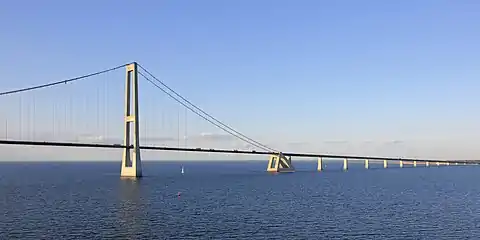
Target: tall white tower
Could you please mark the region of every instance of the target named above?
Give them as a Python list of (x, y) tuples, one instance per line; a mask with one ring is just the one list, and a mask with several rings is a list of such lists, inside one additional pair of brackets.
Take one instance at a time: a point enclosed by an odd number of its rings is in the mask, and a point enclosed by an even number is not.
[(121, 172), (121, 177), (142, 177), (142, 170), (139, 139), (139, 124), (138, 91), (138, 80), (137, 63), (135, 62), (126, 66), (126, 74), (125, 97), (125, 116), (124, 123), (125, 127), (124, 138), (124, 145), (128, 147), (124, 149), (123, 154)]

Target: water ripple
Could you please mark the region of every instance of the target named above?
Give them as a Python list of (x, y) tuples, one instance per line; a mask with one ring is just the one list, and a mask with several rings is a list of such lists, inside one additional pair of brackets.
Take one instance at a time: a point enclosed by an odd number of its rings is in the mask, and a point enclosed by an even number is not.
[(52, 170), (48, 165), (36, 164), (30, 166), (10, 164), (2, 164), (0, 171), (0, 239), (201, 239), (412, 239), (477, 239), (480, 235), (480, 186), (476, 185), (478, 168), (391, 169), (380, 171), (364, 171), (355, 168), (346, 173), (332, 171), (323, 173), (301, 172), (293, 174), (270, 175), (260, 171), (248, 171), (240, 167), (217, 167), (218, 174), (207, 170), (213, 166), (193, 165), (187, 169), (196, 169), (183, 176), (178, 173), (177, 165), (153, 164), (144, 167), (150, 171), (147, 177), (136, 181), (120, 179), (104, 172), (115, 172), (118, 168), (117, 163), (91, 164), (57, 164)]

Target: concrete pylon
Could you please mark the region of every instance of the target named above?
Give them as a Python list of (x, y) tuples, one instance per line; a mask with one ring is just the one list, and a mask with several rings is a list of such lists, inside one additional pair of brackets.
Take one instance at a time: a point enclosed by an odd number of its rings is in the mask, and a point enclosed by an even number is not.
[(322, 157), (319, 157), (318, 160), (317, 167), (317, 171), (323, 171), (323, 161)]
[[(137, 63), (128, 64), (126, 68), (125, 102), (124, 136), (124, 144), (127, 148), (124, 149), (123, 153), (121, 171), (121, 177), (142, 177), (142, 168), (140, 152), (139, 133), (139, 119), (138, 96), (138, 80)], [(131, 136), (133, 139), (133, 143), (131, 143)]]
[(278, 153), (280, 154), (270, 156), (267, 168), (268, 173), (269, 172), (294, 172), (295, 170), (291, 161), (291, 157), (285, 157), (282, 153)]

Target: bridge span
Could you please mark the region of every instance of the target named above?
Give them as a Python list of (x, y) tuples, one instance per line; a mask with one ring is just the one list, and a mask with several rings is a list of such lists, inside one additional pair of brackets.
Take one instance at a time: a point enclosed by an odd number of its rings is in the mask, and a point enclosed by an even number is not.
[[(231, 154), (256, 155), (269, 155), (276, 158), (280, 156), (287, 157), (318, 158), (318, 163), (317, 170), (320, 171), (324, 170), (323, 159), (342, 159), (344, 162), (343, 169), (348, 170), (348, 160), (361, 160), (365, 161), (365, 168), (369, 169), (369, 163), (373, 161), (384, 163), (384, 168), (387, 168), (389, 162), (397, 162), (401, 168), (405, 165), (412, 165), (417, 168), (417, 163), (422, 163), (428, 167), (431, 163), (438, 166), (443, 165), (476, 165), (480, 164), (480, 161), (474, 160), (444, 160), (428, 159), (406, 158), (396, 158), (386, 157), (368, 156), (340, 155), (308, 153), (286, 152), (279, 153), (268, 151), (257, 151), (222, 149), (188, 148), (176, 147), (154, 146), (138, 146), (142, 150), (166, 151), (189, 152), (218, 153)], [(120, 144), (81, 143), (67, 142), (28, 141), (16, 140), (0, 140), (0, 145), (14, 145), (37, 146), (69, 147), (82, 148), (99, 148), (122, 149), (134, 149), (133, 145), (127, 146)], [(295, 169), (285, 169), (278, 167), (273, 169), (269, 168), (266, 169), (272, 172), (291, 172)], [(268, 163), (272, 165), (272, 160)], [(292, 167), (294, 166), (289, 160)]]
[[(0, 139), (0, 145), (46, 146), (84, 148), (110, 148), (123, 150), (121, 177), (142, 177), (142, 168), (140, 150), (187, 152), (195, 152), (250, 155), (270, 155), (267, 167), (267, 172), (294, 172), (295, 168), (291, 157), (310, 158), (316, 158), (318, 162), (317, 170), (321, 172), (324, 168), (323, 160), (328, 159), (343, 159), (343, 170), (348, 170), (348, 162), (352, 160), (363, 161), (367, 170), (371, 161), (382, 162), (384, 169), (388, 167), (389, 162), (399, 163), (400, 168), (407, 164), (416, 167), (419, 162), (425, 166), (434, 165), (441, 166), (458, 165), (478, 165), (480, 161), (455, 159), (450, 160), (406, 158), (399, 158), (372, 156), (321, 154), (313, 153), (285, 152), (274, 149), (254, 140), (235, 130), (204, 111), (173, 90), (140, 65), (135, 62), (74, 78), (36, 86), (12, 90), (0, 93), (0, 97), (12, 95), (71, 83), (94, 76), (104, 74), (125, 67), (126, 71), (125, 78), (124, 114), (123, 125), (124, 133), (123, 144), (89, 143), (59, 141), (17, 140), (9, 139), (6, 135), (5, 139)], [(262, 150), (240, 150), (234, 149), (174, 147), (144, 145), (140, 144), (139, 94), (138, 87), (139, 75), (174, 100), (209, 123), (244, 142), (256, 147)], [(5, 125), (6, 133), (8, 133), (8, 125), (6, 121)]]

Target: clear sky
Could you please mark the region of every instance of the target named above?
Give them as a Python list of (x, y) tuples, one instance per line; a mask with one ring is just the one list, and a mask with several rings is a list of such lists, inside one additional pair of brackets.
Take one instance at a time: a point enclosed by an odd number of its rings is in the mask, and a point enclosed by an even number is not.
[[(0, 11), (0, 21), (3, 25), (0, 41), (0, 90), (4, 90), (63, 79), (137, 60), (175, 89), (208, 112), (242, 132), (283, 150), (396, 156), (480, 158), (480, 150), (476, 143), (480, 130), (479, 101), (480, 77), (480, 2), (475, 0), (453, 1), (440, 0), (406, 1), (288, 1), (284, 0), (204, 1), (35, 1), (3, 1)], [(144, 89), (142, 94), (158, 95), (154, 87)], [(142, 111), (151, 111), (147, 106)]]

